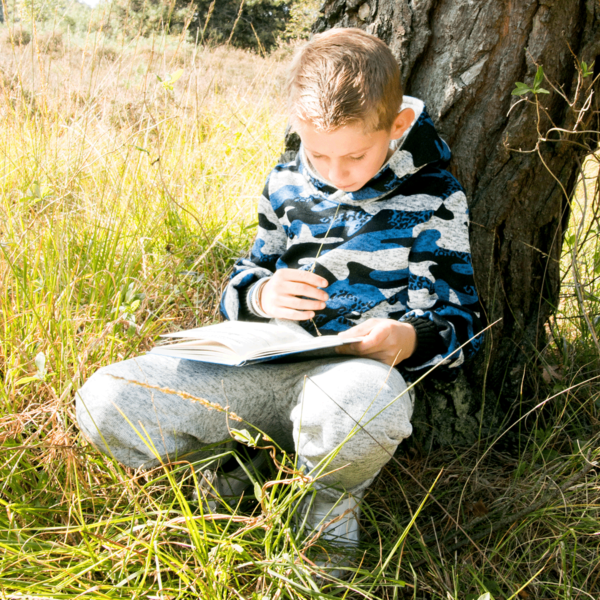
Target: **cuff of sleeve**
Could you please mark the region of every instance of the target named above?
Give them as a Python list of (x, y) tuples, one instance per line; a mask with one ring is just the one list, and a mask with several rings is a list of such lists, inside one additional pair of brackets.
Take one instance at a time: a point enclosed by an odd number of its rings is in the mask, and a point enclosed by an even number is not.
[(259, 301), (260, 294), (263, 287), (271, 277), (267, 277), (261, 279), (252, 285), (248, 290), (245, 297), (245, 304), (248, 311), (253, 316), (265, 319), (270, 319), (269, 315), (264, 312), (261, 307)]
[(403, 366), (417, 366), (425, 363), (435, 356), (445, 351), (445, 345), (439, 333), (436, 324), (424, 317), (411, 316), (401, 321), (410, 324), (415, 328), (417, 338), (417, 342), (415, 350), (408, 360), (403, 361)]

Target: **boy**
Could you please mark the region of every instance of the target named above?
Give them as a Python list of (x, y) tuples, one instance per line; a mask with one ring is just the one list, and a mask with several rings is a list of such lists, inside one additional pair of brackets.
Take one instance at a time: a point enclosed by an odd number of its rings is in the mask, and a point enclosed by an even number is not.
[(162, 461), (193, 460), (208, 454), (202, 448), (230, 438), (224, 414), (179, 397), (129, 383), (126, 379), (184, 392), (225, 406), (269, 435), (283, 448), (295, 451), (308, 472), (328, 461), (326, 475), (315, 482), (316, 497), (307, 509), (307, 524), (315, 529), (337, 517), (321, 534), (337, 544), (358, 543), (358, 503), (363, 493), (403, 439), (411, 434), (412, 399), (404, 380), (439, 363), (455, 370), (476, 347), (476, 341), (459, 351), (459, 347), (479, 332), (478, 301), (471, 272), (466, 197), (457, 181), (439, 166), (451, 158), (447, 145), (438, 136), (420, 100), (402, 97), (399, 67), (385, 43), (358, 29), (336, 29), (315, 37), (295, 56), (289, 81), (290, 122), (303, 142), (295, 161), (274, 167), (259, 205), (259, 231), (250, 257), (239, 261), (222, 298), (221, 311), (228, 320), (282, 319), (311, 335), (364, 336), (362, 341), (339, 349), (346, 357), (282, 364), (259, 364), (238, 369), (147, 354), (100, 370), (79, 390), (77, 419), (84, 434), (101, 449), (130, 467), (153, 466), (159, 462), (129, 422), (149, 436)]

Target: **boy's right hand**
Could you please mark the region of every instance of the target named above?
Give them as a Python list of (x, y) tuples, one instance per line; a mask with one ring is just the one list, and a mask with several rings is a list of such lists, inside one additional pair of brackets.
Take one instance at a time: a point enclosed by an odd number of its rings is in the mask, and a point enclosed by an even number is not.
[(300, 321), (312, 319), (315, 315), (314, 311), (325, 309), (326, 301), (329, 297), (327, 293), (320, 289), (329, 285), (327, 280), (311, 272), (293, 269), (278, 269), (264, 286), (260, 298), (261, 309), (272, 318), (276, 318)]

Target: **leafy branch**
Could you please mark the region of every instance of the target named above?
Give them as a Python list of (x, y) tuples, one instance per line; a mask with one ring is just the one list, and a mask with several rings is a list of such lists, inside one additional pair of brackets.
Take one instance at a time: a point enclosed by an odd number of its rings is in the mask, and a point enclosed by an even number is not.
[(515, 88), (512, 92), (512, 96), (521, 96), (526, 94), (531, 93), (535, 95), (540, 94), (549, 94), (550, 92), (544, 88), (541, 87), (541, 85), (544, 80), (544, 76), (543, 67), (540, 65), (537, 70), (533, 83), (533, 87), (531, 87), (527, 84), (522, 82), (515, 82)]

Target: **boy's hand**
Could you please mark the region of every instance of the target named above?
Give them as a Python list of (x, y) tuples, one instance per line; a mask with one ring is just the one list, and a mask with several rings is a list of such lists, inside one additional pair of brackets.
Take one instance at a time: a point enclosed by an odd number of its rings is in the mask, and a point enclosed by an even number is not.
[(260, 299), (261, 309), (272, 318), (276, 318), (300, 321), (314, 318), (316, 310), (322, 310), (326, 306), (325, 302), (329, 297), (326, 292), (317, 288), (329, 286), (327, 280), (311, 272), (292, 269), (279, 269), (269, 281), (263, 287)]
[(390, 366), (394, 366), (412, 355), (416, 347), (417, 338), (415, 328), (410, 324), (396, 321), (389, 319), (373, 318), (339, 334), (340, 337), (356, 337), (365, 336), (362, 341), (335, 348), (338, 353), (358, 356), (378, 360)]

